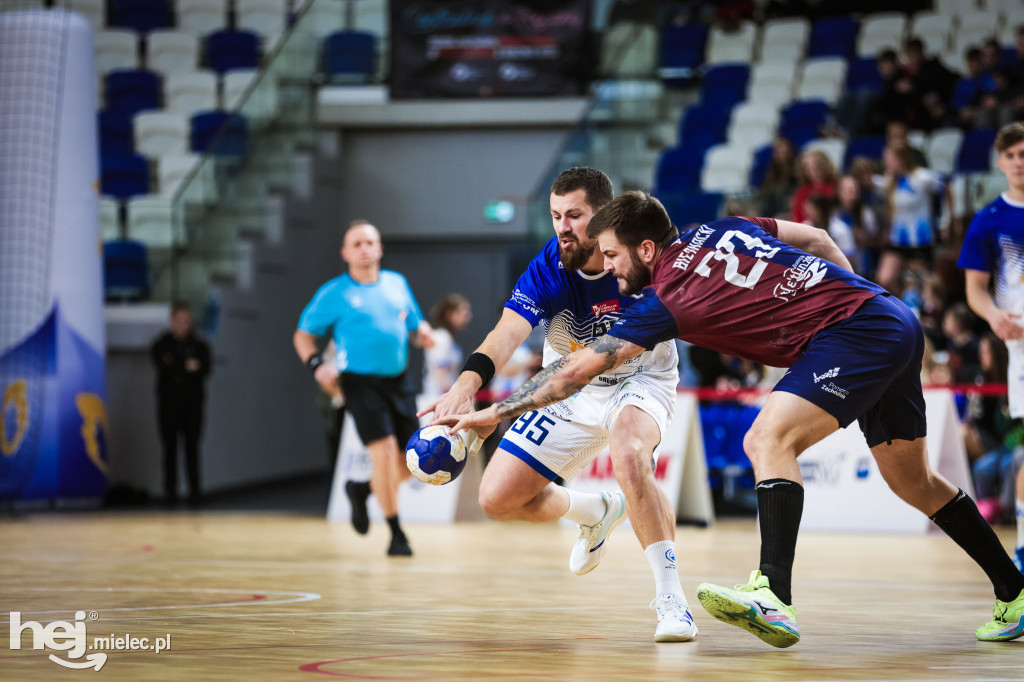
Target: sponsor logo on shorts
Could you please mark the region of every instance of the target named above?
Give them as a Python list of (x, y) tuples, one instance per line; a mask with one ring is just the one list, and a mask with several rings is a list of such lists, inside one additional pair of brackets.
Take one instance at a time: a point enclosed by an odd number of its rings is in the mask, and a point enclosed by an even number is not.
[(837, 396), (841, 399), (845, 399), (849, 393), (848, 391), (837, 386), (834, 383), (830, 382), (828, 384), (820, 386), (823, 390)]
[(818, 384), (823, 380), (832, 378), (837, 377), (841, 367), (836, 367), (832, 369), (827, 371), (820, 376), (812, 372), (814, 379), (814, 383)]

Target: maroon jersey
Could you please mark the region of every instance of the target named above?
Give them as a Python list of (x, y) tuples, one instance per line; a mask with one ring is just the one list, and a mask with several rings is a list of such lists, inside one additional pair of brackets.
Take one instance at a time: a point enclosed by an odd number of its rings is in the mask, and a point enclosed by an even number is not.
[(608, 333), (649, 349), (660, 341), (676, 337), (699, 346), (776, 367), (789, 367), (821, 329), (852, 314), (865, 300), (886, 292), (881, 287), (835, 264), (802, 251), (777, 239), (778, 226), (774, 218), (730, 218), (716, 220), (684, 233), (662, 253), (655, 265), (651, 286), (643, 290), (641, 298), (630, 305)]

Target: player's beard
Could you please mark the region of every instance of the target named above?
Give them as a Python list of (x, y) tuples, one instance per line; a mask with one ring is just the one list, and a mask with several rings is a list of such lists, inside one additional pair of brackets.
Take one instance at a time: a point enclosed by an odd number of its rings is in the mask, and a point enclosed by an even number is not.
[(631, 266), (628, 272), (618, 272), (619, 282), (619, 291), (622, 296), (631, 296), (638, 293), (650, 284), (650, 273), (640, 259), (635, 250), (630, 252), (630, 260)]
[(580, 269), (586, 265), (592, 256), (596, 248), (595, 244), (586, 246), (576, 239), (575, 246), (570, 249), (565, 249), (559, 246), (559, 256), (562, 263), (566, 270), (572, 272)]

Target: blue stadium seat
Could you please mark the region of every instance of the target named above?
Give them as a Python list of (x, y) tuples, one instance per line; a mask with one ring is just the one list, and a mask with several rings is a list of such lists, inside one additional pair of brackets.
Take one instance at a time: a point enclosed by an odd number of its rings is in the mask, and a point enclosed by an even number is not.
[(979, 172), (987, 172), (991, 169), (990, 164), (992, 150), (996, 135), (996, 130), (985, 128), (979, 128), (969, 131), (964, 135), (958, 155), (955, 170), (960, 173)]
[(258, 35), (252, 31), (238, 30), (221, 30), (211, 33), (206, 39), (206, 63), (209, 68), (220, 73), (235, 69), (253, 69), (258, 68), (260, 59), (260, 40)]
[(98, 114), (99, 146), (101, 155), (134, 155), (134, 143), (132, 117), (121, 112), (104, 110)]
[(884, 92), (884, 80), (878, 70), (877, 61), (874, 57), (862, 57), (849, 62), (846, 78), (846, 91), (851, 92), (864, 91), (878, 93)]
[(670, 85), (685, 85), (696, 76), (697, 69), (703, 62), (708, 30), (705, 24), (686, 24), (678, 26), (664, 26), (661, 31), (659, 76)]
[(752, 188), (756, 188), (760, 187), (764, 181), (765, 176), (773, 157), (773, 144), (767, 144), (755, 151), (750, 171), (749, 182)]
[(118, 27), (128, 28), (143, 33), (158, 29), (172, 27), (173, 23), (168, 0), (114, 0), (112, 7), (110, 25)]
[(829, 111), (828, 105), (820, 100), (798, 100), (791, 103), (783, 109), (779, 127), (779, 134), (789, 139), (797, 150), (808, 141), (817, 137), (821, 126), (826, 122)]
[(743, 64), (722, 64), (711, 67), (704, 75), (701, 96), (702, 104), (723, 107), (730, 109), (738, 102), (744, 100), (750, 75), (750, 70), (748, 66)]
[(724, 141), (726, 131), (728, 127), (731, 105), (712, 104), (691, 106), (683, 112), (679, 130), (679, 139), (683, 140), (703, 133), (711, 136), (711, 145)]
[(141, 242), (125, 239), (105, 241), (103, 246), (104, 292), (106, 300), (142, 300), (149, 296), (150, 289), (148, 275), (148, 260), (146, 248)]
[(880, 136), (870, 136), (868, 137), (858, 137), (851, 140), (848, 145), (845, 152), (843, 162), (843, 167), (847, 170), (854, 158), (861, 156), (876, 160), (881, 160), (885, 144), (885, 138)]
[(665, 207), (674, 224), (681, 228), (692, 223), (705, 223), (718, 218), (723, 201), (723, 195), (719, 193), (703, 192), (671, 193), (658, 197)]
[(243, 156), (247, 153), (248, 135), (248, 126), (244, 116), (224, 111), (207, 111), (196, 113), (191, 120), (191, 150), (198, 153), (206, 153), (218, 156)]
[(103, 155), (100, 162), (101, 182), (101, 194), (110, 196), (120, 199), (126, 199), (132, 196), (145, 194), (149, 193), (149, 164), (146, 158), (140, 155)]
[(134, 70), (117, 70), (110, 73), (105, 77), (105, 85), (106, 109), (131, 116), (141, 111), (162, 108), (162, 87), (159, 75), (152, 71), (143, 69)]
[(855, 53), (856, 41), (860, 23), (855, 19), (848, 17), (831, 18), (819, 19), (813, 24), (807, 52), (808, 57), (838, 56), (849, 59)]
[(703, 163), (703, 150), (698, 154), (692, 149), (681, 147), (676, 147), (669, 149), (663, 150), (659, 158), (656, 174), (655, 189), (655, 194), (660, 196), (693, 191), (697, 189), (701, 170)]
[(376, 69), (376, 37), (373, 33), (358, 31), (340, 31), (328, 35), (323, 41), (322, 70), (328, 80), (355, 81), (364, 81), (374, 74)]

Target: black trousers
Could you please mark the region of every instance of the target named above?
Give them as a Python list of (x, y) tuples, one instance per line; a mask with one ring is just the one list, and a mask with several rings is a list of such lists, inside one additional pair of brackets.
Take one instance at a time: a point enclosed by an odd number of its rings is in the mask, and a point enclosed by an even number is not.
[(199, 440), (202, 428), (203, 400), (158, 396), (158, 419), (163, 451), (164, 492), (167, 499), (176, 499), (178, 488), (178, 435), (181, 434), (184, 447), (186, 473), (190, 497), (198, 498), (200, 491), (199, 458)]

